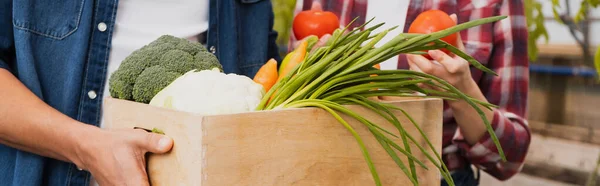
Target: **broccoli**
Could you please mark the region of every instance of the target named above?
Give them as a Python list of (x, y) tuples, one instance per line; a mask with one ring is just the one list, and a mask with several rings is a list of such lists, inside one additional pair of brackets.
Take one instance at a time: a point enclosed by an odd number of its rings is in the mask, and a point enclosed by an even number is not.
[(208, 70), (216, 68), (222, 71), (222, 67), (218, 60), (213, 54), (208, 52), (205, 47), (198, 43), (189, 42), (188, 40), (168, 35), (163, 35), (154, 41), (143, 47), (135, 51), (123, 60), (120, 66), (111, 76), (109, 80), (109, 91), (112, 97), (120, 99), (130, 100), (143, 103), (149, 103), (156, 94), (176, 79), (185, 73), (192, 70)]

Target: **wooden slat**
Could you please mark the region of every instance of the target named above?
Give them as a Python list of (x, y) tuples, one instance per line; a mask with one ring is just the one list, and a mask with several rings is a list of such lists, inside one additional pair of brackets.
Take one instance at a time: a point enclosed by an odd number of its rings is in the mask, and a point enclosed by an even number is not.
[(516, 175), (512, 178), (506, 181), (500, 181), (489, 175), (484, 173), (481, 174), (480, 185), (483, 186), (572, 186), (576, 185), (557, 181), (545, 178), (533, 176), (521, 173)]
[(526, 162), (543, 162), (557, 165), (561, 167), (586, 171), (592, 171), (595, 166), (597, 158), (600, 153), (600, 146), (586, 143), (550, 137), (545, 137), (537, 134), (533, 134), (528, 153), (526, 157)]
[(600, 145), (600, 129), (592, 129), (573, 125), (557, 124), (550, 124), (542, 122), (536, 121), (529, 121), (529, 127), (533, 132), (542, 136), (551, 137), (575, 141)]
[[(522, 173), (528, 175), (540, 178), (548, 179), (552, 180), (556, 182), (565, 183), (576, 185), (585, 185), (589, 175), (589, 172), (587, 172), (575, 169), (571, 169), (562, 167), (552, 164), (544, 162), (529, 162), (523, 167)], [(595, 186), (600, 186), (600, 184), (596, 184)], [(544, 184), (536, 184), (539, 185), (546, 185)]]
[[(536, 185), (582, 185), (586, 182), (590, 172), (593, 170), (600, 150), (600, 146), (568, 140), (551, 137), (545, 137), (538, 134), (533, 134), (531, 144), (529, 148), (529, 152), (526, 157), (525, 164), (521, 172), (513, 178), (503, 182), (499, 181), (487, 174), (482, 172), (482, 185), (498, 186), (509, 185), (517, 185), (521, 186)], [(567, 134), (569, 131), (565, 131)]]
[[(582, 55), (582, 49), (576, 44), (538, 44), (538, 55), (543, 56), (543, 55), (548, 56), (568, 56), (577, 57)], [(591, 47), (593, 48), (590, 48), (592, 55), (594, 52), (592, 51), (595, 51), (595, 47)]]
[[(530, 175), (558, 181), (566, 183), (575, 184), (579, 185), (585, 182), (590, 173), (595, 167), (598, 156), (600, 152), (600, 146), (581, 142), (551, 137), (547, 137), (533, 133), (528, 153), (526, 157), (525, 164), (523, 168), (522, 173)], [(571, 131), (564, 131), (564, 133), (568, 133)]]

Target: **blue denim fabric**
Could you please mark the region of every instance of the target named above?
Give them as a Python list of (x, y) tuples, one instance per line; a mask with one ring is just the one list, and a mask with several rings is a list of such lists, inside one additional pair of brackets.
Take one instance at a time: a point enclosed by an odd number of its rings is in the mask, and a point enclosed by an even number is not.
[[(117, 9), (118, 0), (0, 0), (0, 68), (8, 69), (34, 93), (50, 105), (65, 114), (84, 123), (98, 126), (101, 116), (101, 107), (108, 60)], [(269, 0), (210, 0), (210, 12), (207, 45), (209, 49), (214, 47), (215, 54), (223, 64), (225, 72), (241, 74), (252, 77), (264, 62), (271, 58), (280, 59), (275, 42), (277, 34), (272, 30), (273, 22), (272, 6)], [(90, 173), (78, 170), (73, 164), (52, 159), (17, 150), (0, 144), (0, 185), (28, 186), (39, 185), (57, 186), (70, 185), (88, 185)], [(99, 31), (96, 26), (103, 21), (109, 27), (104, 31)], [(88, 98), (87, 92), (93, 90), (99, 95), (94, 99)]]

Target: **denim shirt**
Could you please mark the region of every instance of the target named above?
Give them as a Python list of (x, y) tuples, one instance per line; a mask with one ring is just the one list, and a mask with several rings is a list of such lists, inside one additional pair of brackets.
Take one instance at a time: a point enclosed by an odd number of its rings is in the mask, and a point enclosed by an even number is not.
[[(0, 0), (0, 68), (8, 69), (13, 74), (34, 93), (48, 104), (65, 114), (84, 123), (98, 126), (101, 116), (101, 106), (105, 82), (112, 35), (119, 0)], [(273, 15), (270, 0), (210, 0), (209, 30), (206, 43), (209, 50), (215, 54), (222, 64), (226, 73), (236, 73), (252, 77), (260, 67), (270, 58), (280, 60), (275, 43), (277, 33), (273, 31)], [(68, 185), (88, 185), (90, 172), (78, 171), (73, 164), (39, 156), (0, 145), (0, 185), (28, 186), (33, 185), (63, 186)]]

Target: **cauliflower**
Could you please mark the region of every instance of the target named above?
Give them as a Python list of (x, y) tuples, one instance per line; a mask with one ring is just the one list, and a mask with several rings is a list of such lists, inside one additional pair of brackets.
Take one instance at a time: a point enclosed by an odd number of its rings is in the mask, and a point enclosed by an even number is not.
[(178, 77), (191, 70), (204, 70), (215, 69), (222, 70), (222, 66), (214, 55), (208, 52), (201, 44), (188, 41), (188, 40), (168, 35), (164, 35), (147, 45), (135, 51), (124, 60), (117, 71), (112, 74), (109, 80), (109, 91), (112, 97), (116, 98), (137, 101), (135, 102), (147, 103), (161, 90)]
[(216, 70), (207, 70), (197, 71), (193, 70), (179, 77), (161, 91), (150, 101), (150, 105), (156, 106), (205, 115), (229, 114), (253, 111), (259, 104), (265, 92), (261, 84), (256, 83), (248, 77), (234, 74), (225, 74)]

